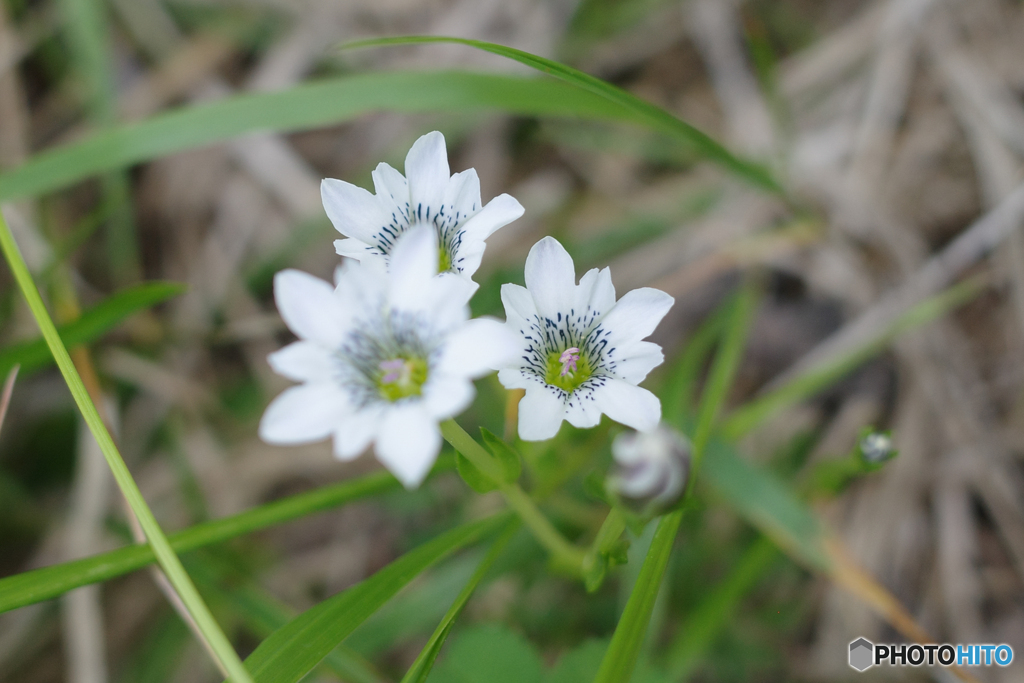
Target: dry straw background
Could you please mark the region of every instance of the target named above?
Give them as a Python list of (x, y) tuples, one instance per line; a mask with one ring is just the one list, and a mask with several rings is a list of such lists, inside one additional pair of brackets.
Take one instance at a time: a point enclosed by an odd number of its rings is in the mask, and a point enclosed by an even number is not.
[[(453, 169), (477, 168), (485, 199), (507, 190), (526, 206), (526, 216), (491, 238), (481, 277), (518, 267), (532, 242), (547, 233), (591, 249), (594, 263), (610, 265), (619, 292), (646, 284), (671, 292), (679, 304), (655, 335), (670, 356), (746, 271), (764, 273), (769, 291), (755, 322), (734, 403), (868, 339), (917, 302), (966, 277), (980, 283), (981, 293), (955, 313), (901, 337), (886, 352), (818, 399), (791, 410), (744, 440), (744, 452), (762, 460), (802, 431), (816, 434), (815, 460), (847, 452), (867, 423), (893, 429), (901, 456), (887, 468), (819, 509), (861, 564), (899, 597), (926, 629), (950, 642), (1009, 642), (1024, 657), (1024, 11), (1012, 0), (718, 0), (590, 2), (608, 22), (581, 27), (575, 0), (109, 0), (110, 45), (116, 68), (116, 120), (138, 120), (168, 107), (211, 100), (236, 92), (278, 90), (321, 74), (389, 68), (463, 68), (526, 74), (521, 65), (456, 45), (337, 52), (337, 44), (366, 36), (417, 33), (473, 37), (567, 61), (666, 108), (744, 154), (767, 161), (797, 201), (787, 205), (632, 129), (486, 115), (371, 115), (342, 126), (288, 136), (256, 135), (146, 163), (121, 178), (132, 208), (95, 217), (109, 188), (95, 181), (38, 201), (3, 206), (30, 264), (38, 272), (84, 225), (123, 222), (137, 235), (139, 259), (109, 266), (114, 228), (83, 240), (68, 259), (70, 283), (84, 306), (139, 277), (187, 282), (188, 293), (125, 324), (94, 347), (94, 360), (120, 428), (122, 451), (163, 526), (172, 529), (376, 468), (370, 457), (348, 466), (333, 462), (325, 445), (275, 449), (256, 440), (254, 425), (265, 402), (289, 383), (272, 374), (264, 359), (287, 338), (266, 289), (266, 264), (289, 264), (327, 278), (336, 263), (317, 188), (324, 175), (365, 183), (380, 158), (398, 165), (411, 140), (436, 127), (447, 133)], [(50, 370), (18, 382), (0, 445), (0, 471), (27, 490), (26, 499), (4, 493), (0, 573), (9, 574), (118, 546), (124, 541), (105, 520), (124, 520), (118, 494), (90, 438), (80, 438), (65, 462), (38, 487), (40, 430), (58, 447), (73, 407), (58, 375)], [(0, 681), (129, 681), (133, 658), (171, 616), (149, 573), (137, 574), (0, 616)], [(79, 137), (100, 119), (61, 46), (66, 2), (0, 2), (0, 170), (16, 166), (33, 152)], [(256, 576), (264, 591), (298, 609), (351, 584), (388, 562), (429, 526), (390, 504), (360, 503), (259, 535)], [(858, 598), (806, 575), (789, 597), (805, 606), (781, 643), (784, 663), (758, 678), (846, 679), (845, 644), (858, 635), (882, 641), (893, 634)], [(186, 639), (160, 681), (214, 680), (203, 651)], [(441, 479), (407, 505), (429, 520), (464, 495), (457, 480)], [(38, 334), (4, 271), (6, 318), (0, 333), (6, 343)], [(432, 624), (388, 649), (366, 647), (382, 668), (411, 661)], [(498, 580), (470, 611), (479, 617), (508, 615), (516, 588)], [(992, 683), (1024, 681), (1024, 666), (978, 673)], [(702, 669), (703, 679), (729, 678), (716, 669)]]

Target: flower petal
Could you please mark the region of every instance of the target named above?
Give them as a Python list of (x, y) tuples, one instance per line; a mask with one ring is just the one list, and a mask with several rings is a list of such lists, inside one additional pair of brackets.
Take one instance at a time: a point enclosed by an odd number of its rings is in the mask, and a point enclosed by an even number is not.
[(328, 348), (335, 348), (340, 346), (347, 330), (350, 314), (329, 283), (306, 273), (291, 268), (276, 273), (274, 280), (275, 298), (279, 312), (289, 328), (301, 339), (315, 341)]
[(371, 174), (375, 189), (377, 201), (388, 225), (398, 226), (402, 229), (408, 226), (409, 218), (409, 204), (410, 198), (407, 180), (400, 172), (382, 161)]
[(259, 437), (268, 443), (287, 445), (302, 444), (324, 439), (334, 431), (348, 410), (348, 402), (339, 388), (332, 383), (322, 382), (291, 387), (274, 399), (265, 411), (259, 426)]
[(611, 279), (610, 268), (599, 269), (593, 269), (584, 274), (581, 278), (576, 292), (573, 311), (579, 316), (587, 315), (588, 311), (596, 317), (602, 316), (613, 308), (615, 304), (615, 289)]
[(595, 427), (599, 424), (602, 412), (588, 391), (576, 391), (566, 400), (565, 419), (575, 427), (585, 429)]
[(594, 389), (592, 394), (597, 407), (611, 419), (640, 431), (649, 431), (657, 426), (661, 418), (661, 402), (652, 392), (619, 379), (607, 378), (601, 386)]
[(516, 325), (520, 325), (525, 322), (530, 321), (537, 313), (536, 305), (529, 291), (525, 287), (509, 283), (501, 285), (501, 299), (505, 310), (506, 316), (510, 323), (516, 318)]
[(540, 441), (552, 438), (557, 434), (565, 413), (565, 406), (563, 398), (550, 388), (542, 385), (534, 384), (527, 388), (525, 395), (519, 404), (519, 416), (518, 429), (520, 438), (526, 441)]
[(479, 177), (475, 169), (471, 168), (465, 171), (453, 174), (446, 187), (443, 199), (446, 214), (446, 224), (450, 221), (453, 226), (468, 219), (480, 210), (481, 202)]
[(651, 334), (674, 303), (674, 298), (662, 291), (651, 288), (639, 288), (626, 293), (604, 317), (599, 324), (610, 333), (610, 344), (617, 345), (630, 341), (638, 341), (645, 338)]
[(444, 137), (440, 132), (434, 131), (419, 138), (413, 145), (407, 155), (405, 162), (405, 169), (410, 195), (410, 222), (431, 221), (434, 217), (434, 212), (440, 210), (446, 189), (450, 179), (450, 174)]
[(370, 244), (377, 244), (377, 234), (388, 222), (376, 198), (365, 189), (344, 181), (329, 178), (322, 180), (321, 187), (322, 201), (326, 212), (336, 230), (345, 236), (355, 238)]
[(344, 257), (352, 258), (361, 262), (364, 258), (382, 255), (378, 248), (367, 244), (366, 242), (353, 238), (338, 239), (333, 242), (337, 254)]
[(297, 341), (269, 355), (268, 362), (272, 369), (278, 374), (295, 381), (310, 382), (324, 379), (329, 376), (336, 365), (335, 357), (323, 346), (314, 342), (304, 341)]
[(353, 460), (364, 452), (368, 447), (378, 429), (382, 417), (381, 410), (375, 407), (370, 407), (351, 414), (338, 425), (333, 434), (333, 451), (336, 458), (344, 461)]
[(498, 378), (500, 383), (507, 389), (526, 389), (539, 383), (539, 380), (526, 373), (519, 367), (512, 367), (503, 369), (498, 372)]
[(574, 302), (575, 286), (575, 274), (573, 262), (570, 255), (558, 241), (548, 235), (532, 247), (525, 264), (525, 277), (526, 285), (535, 303), (538, 314), (543, 319), (559, 320), (561, 316), (568, 314)]
[(457, 376), (475, 378), (486, 374), (491, 371), (514, 364), (521, 351), (517, 338), (504, 324), (492, 319), (480, 318), (468, 321), (451, 334), (446, 341), (438, 367), (441, 372)]
[(664, 362), (664, 356), (660, 346), (651, 342), (642, 341), (617, 348), (613, 371), (616, 376), (633, 384), (637, 384), (645, 379), (651, 370)]
[(485, 240), (497, 230), (522, 216), (524, 212), (522, 205), (513, 197), (506, 193), (494, 198), (466, 222), (461, 228), (467, 235), (474, 239)]
[(378, 459), (409, 489), (418, 487), (435, 461), (441, 445), (441, 435), (437, 425), (420, 405), (411, 402), (404, 405), (396, 405), (387, 410), (379, 426), (375, 448)]
[(436, 420), (443, 420), (454, 417), (469, 407), (475, 395), (475, 389), (471, 381), (464, 376), (443, 375), (429, 379), (423, 388), (422, 402), (425, 411)]

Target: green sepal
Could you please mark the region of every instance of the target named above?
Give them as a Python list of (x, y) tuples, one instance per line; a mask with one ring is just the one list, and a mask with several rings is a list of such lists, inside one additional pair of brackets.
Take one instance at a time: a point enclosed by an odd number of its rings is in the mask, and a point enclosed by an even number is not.
[(513, 483), (518, 480), (522, 472), (521, 459), (517, 451), (484, 427), (480, 428), (484, 445), (490, 453), (494, 456), (500, 467), (504, 478), (504, 483)]
[(478, 469), (474, 464), (465, 457), (462, 453), (456, 452), (456, 468), (460, 476), (469, 487), (478, 493), (487, 493), (497, 488), (497, 483)]

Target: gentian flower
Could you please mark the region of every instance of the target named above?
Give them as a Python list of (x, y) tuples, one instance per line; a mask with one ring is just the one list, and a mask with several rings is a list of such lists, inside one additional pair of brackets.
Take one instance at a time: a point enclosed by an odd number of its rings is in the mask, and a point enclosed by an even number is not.
[(374, 442), (377, 458), (409, 489), (419, 485), (435, 460), (442, 442), (437, 422), (457, 415), (470, 404), (475, 394), (471, 379), (482, 376), (517, 352), (515, 340), (498, 320), (469, 319), (468, 300), (472, 288), (462, 279), (437, 277), (437, 234), (428, 227), (417, 227), (396, 241), (388, 269), (381, 261), (347, 262), (336, 271), (337, 287), (297, 270), (283, 270), (275, 276), (275, 299), (284, 321), (300, 339), (267, 358), (275, 372), (303, 384), (287, 389), (270, 404), (260, 422), (260, 437), (273, 444), (300, 444), (333, 437), (334, 454), (343, 461), (355, 458)]
[(660, 400), (649, 391), (636, 385), (664, 360), (660, 346), (641, 340), (650, 335), (675, 301), (668, 294), (652, 288), (637, 288), (616, 301), (609, 269), (588, 271), (576, 285), (574, 263), (559, 241), (547, 236), (531, 248), (525, 267), (526, 288), (511, 284), (503, 285), (501, 292), (509, 329), (519, 338), (520, 352), (514, 362), (499, 370), (499, 379), (507, 389), (525, 389), (526, 393), (519, 405), (519, 436), (525, 440), (544, 440), (555, 436), (563, 419), (580, 428), (596, 427), (602, 414), (642, 432), (656, 428), (661, 416)]
[(691, 464), (691, 446), (689, 440), (676, 430), (662, 423), (650, 432), (628, 432), (620, 434), (613, 440), (611, 448), (615, 466), (608, 480), (608, 489), (627, 505), (645, 516), (659, 513), (675, 505), (685, 492)]
[(422, 136), (414, 143), (405, 160), (406, 177), (386, 163), (380, 163), (372, 174), (376, 195), (353, 184), (334, 179), (322, 180), (321, 190), (324, 207), (335, 228), (348, 239), (334, 241), (337, 253), (360, 261), (373, 258), (390, 259), (398, 237), (418, 225), (430, 225), (437, 235), (438, 247), (437, 260), (439, 273), (453, 273), (469, 281), (479, 267), (485, 247), (485, 240), (498, 229), (520, 217), (524, 210), (517, 200), (504, 193), (482, 207), (479, 178), (473, 168), (450, 176), (444, 136), (436, 131)]

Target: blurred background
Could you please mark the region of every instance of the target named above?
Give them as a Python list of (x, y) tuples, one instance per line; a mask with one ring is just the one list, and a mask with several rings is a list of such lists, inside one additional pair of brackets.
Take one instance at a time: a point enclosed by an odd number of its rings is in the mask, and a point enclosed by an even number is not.
[[(787, 201), (750, 187), (668, 139), (633, 127), (487, 113), (373, 114), (339, 126), (290, 135), (254, 135), (153, 161), (2, 209), (60, 321), (127, 286), (156, 278), (187, 283), (188, 292), (128, 320), (91, 347), (125, 457), (164, 529), (174, 530), (379, 468), (371, 456), (347, 465), (332, 460), (328, 444), (276, 449), (256, 439), (256, 424), (267, 402), (290, 383), (272, 373), (264, 358), (289, 340), (271, 299), (271, 275), (287, 265), (329, 278), (338, 260), (318, 193), (322, 176), (370, 185), (369, 171), (382, 159), (399, 168), (411, 141), (434, 128), (446, 133), (453, 171), (476, 167), (485, 199), (508, 191), (526, 207), (526, 215), (490, 238), (474, 312), (501, 315), (497, 285), (519, 280), (529, 245), (549, 233), (570, 247), (579, 269), (609, 265), (618, 291), (654, 285), (678, 301), (655, 335), (670, 359), (745, 276), (755, 275), (765, 288), (730, 405), (738, 405), (813, 363), (826, 361), (876, 335), (919, 299), (963, 280), (972, 287), (968, 301), (940, 320), (912, 330), (829, 389), (743, 438), (742, 453), (781, 472), (847, 454), (866, 424), (892, 430), (900, 455), (893, 463), (815, 508), (865, 568), (891, 590), (940, 642), (1009, 643), (1024, 657), (1024, 49), (1024, 8), (1018, 0), (3, 0), (0, 4), (0, 171), (105, 126), (246, 92), (281, 90), (311, 79), (386, 69), (469, 69), (530, 75), (528, 68), (454, 44), (339, 52), (338, 44), (358, 38), (415, 33), (461, 36), (497, 42), (567, 62), (659, 105), (772, 170), (790, 195)], [(353, 584), (456, 521), (501, 505), (447, 474), (411, 494), (396, 492), (185, 556), (187, 567), (244, 655), (283, 617)], [(122, 546), (131, 539), (119, 495), (56, 370), (27, 368), (18, 381), (0, 441), (0, 576)], [(145, 571), (0, 616), (0, 681), (184, 682), (221, 680)], [(846, 666), (846, 645), (857, 636), (888, 643), (896, 634), (859, 600), (776, 553), (767, 553), (707, 639), (674, 674), (639, 672), (634, 681), (840, 680), (860, 676), (947, 680), (948, 673), (907, 668), (857, 675)], [(594, 595), (545, 571), (543, 551), (523, 537), (508, 571), (479, 589), (453, 639), (452, 652), (499, 641), (512, 666), (550, 666), (609, 637), (626, 595), (615, 578)], [(700, 622), (697, 607), (756, 541), (757, 533), (708, 495), (702, 514), (687, 517), (653, 622), (650, 657), (671, 659)], [(418, 580), (346, 641), (341, 673), (323, 670), (308, 680), (397, 681), (480, 558), (471, 554), (446, 563)], [(5, 267), (0, 275), (0, 336), (7, 347), (39, 334)], [(546, 508), (568, 533), (591, 534), (602, 518), (571, 491)], [(473, 420), (502, 414), (504, 398), (497, 381), (485, 380)], [(975, 674), (993, 683), (1024, 681), (1024, 665)], [(432, 680), (470, 680), (442, 667)]]

